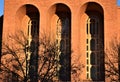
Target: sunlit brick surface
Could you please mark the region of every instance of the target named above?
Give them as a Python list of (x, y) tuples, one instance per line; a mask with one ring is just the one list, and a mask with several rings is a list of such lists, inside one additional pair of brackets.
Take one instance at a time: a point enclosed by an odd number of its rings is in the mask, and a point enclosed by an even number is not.
[[(71, 16), (71, 65), (80, 66), (82, 65), (81, 71), (77, 71), (77, 73), (72, 75), (71, 73), (71, 78), (72, 82), (80, 82), (86, 82), (90, 81), (85, 79), (87, 79), (86, 64), (86, 37), (87, 39), (86, 30), (86, 22), (88, 18), (88, 16), (86, 13), (87, 10), (85, 9), (88, 9), (88, 11), (94, 10), (99, 12), (102, 13), (103, 17), (103, 23), (104, 31), (103, 29), (104, 41), (104, 51), (109, 46), (109, 42), (113, 39), (114, 36), (120, 36), (120, 7), (118, 6), (117, 5), (117, 0), (5, 0), (4, 13), (3, 28), (3, 32), (2, 41), (5, 41), (7, 37), (9, 34), (13, 34), (19, 30), (24, 30), (24, 31), (27, 35), (27, 23), (26, 23), (29, 19), (26, 15), (27, 10), (25, 5), (29, 4), (32, 5), (37, 8), (40, 14), (39, 19), (39, 38), (41, 35), (42, 31), (49, 32), (47, 33), (52, 33), (52, 40), (56, 38), (56, 27), (54, 23), (55, 23), (57, 17), (56, 16), (56, 5), (60, 3), (66, 6), (70, 10)], [(101, 10), (98, 6), (92, 5), (88, 8), (86, 8), (90, 6), (87, 4), (91, 2), (94, 2), (94, 4), (98, 4), (101, 8)], [(63, 7), (57, 10), (63, 11), (61, 10), (68, 10)], [(108, 82), (108, 79), (104, 79)], [(107, 69), (107, 68), (108, 67), (104, 68)], [(30, 9), (29, 11), (31, 11)], [(102, 10), (104, 11), (101, 11)]]

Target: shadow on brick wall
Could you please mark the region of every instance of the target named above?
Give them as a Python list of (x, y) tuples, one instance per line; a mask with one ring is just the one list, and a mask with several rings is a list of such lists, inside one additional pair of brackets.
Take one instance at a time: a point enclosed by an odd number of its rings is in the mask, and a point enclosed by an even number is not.
[[(1, 53), (2, 43), (2, 35), (3, 23), (3, 16), (4, 15), (0, 16), (0, 57), (1, 57)], [(1, 58), (0, 58), (0, 59), (1, 59)]]

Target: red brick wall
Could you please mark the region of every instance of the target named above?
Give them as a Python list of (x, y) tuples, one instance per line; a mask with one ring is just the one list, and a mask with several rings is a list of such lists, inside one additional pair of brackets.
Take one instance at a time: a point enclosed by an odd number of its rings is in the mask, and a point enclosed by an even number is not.
[[(3, 33), (3, 40), (5, 40), (5, 37), (8, 36), (8, 33), (13, 33), (19, 28), (24, 28), (21, 21), (22, 21), (26, 13), (25, 12), (25, 6), (23, 5), (29, 4), (33, 5), (39, 10), (40, 14), (40, 31), (43, 30), (49, 31), (52, 29), (50, 21), (51, 23), (52, 21), (52, 17), (55, 13), (55, 9), (54, 11), (55, 6), (54, 5), (58, 3), (62, 3), (68, 6), (68, 7), (71, 11), (71, 42), (72, 48), (71, 48), (73, 52), (72, 55), (73, 55), (72, 62), (81, 63), (86, 63), (85, 58), (86, 46), (85, 41), (86, 37), (85, 32), (86, 31), (85, 29), (84, 22), (86, 21), (81, 19), (86, 19), (85, 12), (86, 7), (84, 5), (89, 2), (95, 2), (99, 4), (103, 9), (104, 19), (104, 37), (105, 49), (109, 42), (110, 41), (112, 36), (116, 33), (119, 35), (120, 35), (120, 16), (120, 8), (117, 7), (116, 0), (5, 0), (4, 15)], [(81, 78), (84, 79), (86, 79), (86, 74), (85, 69), (83, 69), (84, 71), (82, 74)]]

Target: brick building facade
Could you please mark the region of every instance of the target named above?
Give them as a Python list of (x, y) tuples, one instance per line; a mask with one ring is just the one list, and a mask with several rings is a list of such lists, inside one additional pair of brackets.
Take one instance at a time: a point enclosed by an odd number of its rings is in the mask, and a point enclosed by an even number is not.
[[(43, 31), (47, 33), (50, 33), (51, 40), (57, 40), (58, 44), (60, 44), (64, 49), (59, 51), (63, 54), (60, 55), (64, 55), (66, 54), (65, 60), (68, 61), (68, 67), (66, 66), (67, 69), (73, 65), (77, 67), (81, 66), (82, 63), (83, 67), (81, 69), (81, 71), (77, 71), (78, 75), (72, 75), (70, 71), (67, 72), (67, 74), (61, 74), (60, 78), (62, 79), (65, 75), (66, 80), (64, 78), (65, 81), (88, 81), (90, 80), (97, 81), (107, 81), (107, 79), (105, 79), (105, 69), (107, 69), (107, 67), (105, 67), (105, 60), (106, 60), (104, 52), (109, 45), (109, 43), (114, 37), (115, 36), (120, 36), (120, 7), (116, 5), (118, 4), (116, 0), (16, 0), (5, 0), (4, 13), (3, 30), (2, 41), (6, 40), (9, 34), (13, 34), (19, 30), (23, 30), (25, 33), (29, 35), (28, 31), (31, 31), (30, 34), (31, 37), (34, 38), (37, 36), (41, 37)], [(67, 70), (73, 70), (71, 69), (73, 68), (69, 69)], [(64, 64), (63, 67), (65, 67)], [(31, 26), (32, 23), (32, 28)]]

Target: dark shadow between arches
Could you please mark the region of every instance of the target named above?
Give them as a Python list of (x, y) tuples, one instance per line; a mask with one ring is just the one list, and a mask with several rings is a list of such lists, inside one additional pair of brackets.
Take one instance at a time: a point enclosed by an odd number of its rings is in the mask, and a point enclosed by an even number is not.
[(2, 36), (3, 24), (3, 16), (1, 16), (0, 19), (0, 62), (1, 60), (1, 55), (2, 51), (1, 53), (2, 47)]

